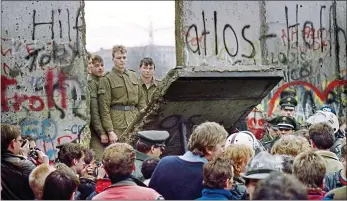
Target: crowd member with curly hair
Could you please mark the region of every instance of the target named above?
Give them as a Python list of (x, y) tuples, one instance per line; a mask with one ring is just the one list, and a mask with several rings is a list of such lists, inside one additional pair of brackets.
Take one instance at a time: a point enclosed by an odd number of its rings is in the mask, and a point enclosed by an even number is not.
[(311, 149), (309, 142), (303, 137), (299, 136), (291, 135), (285, 135), (283, 136), (275, 142), (271, 149), (271, 154), (273, 155), (277, 154), (278, 155), (291, 155), (294, 157), (298, 155), (298, 154)]
[(250, 146), (243, 144), (232, 144), (228, 146), (223, 154), (224, 157), (228, 158), (233, 161), (234, 170), (234, 174), (233, 185), (230, 190), (234, 196), (235, 197), (241, 199), (244, 195), (246, 192), (245, 180), (241, 177), (241, 173), (245, 173), (246, 171), (246, 166), (248, 162), (254, 156), (254, 152), (250, 147)]

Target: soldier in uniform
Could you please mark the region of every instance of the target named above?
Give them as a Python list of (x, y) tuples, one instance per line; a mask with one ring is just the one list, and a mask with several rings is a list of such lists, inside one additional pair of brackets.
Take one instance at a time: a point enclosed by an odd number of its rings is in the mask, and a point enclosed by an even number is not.
[(294, 133), (295, 121), (294, 119), (290, 117), (283, 116), (278, 118), (277, 117), (277, 122), (278, 120), (276, 127), (277, 127), (279, 131), (279, 135), (273, 138), (274, 139), (263, 144), (265, 148), (269, 151), (271, 151), (271, 149), (274, 143), (283, 135), (292, 134)]
[(266, 144), (271, 141), (276, 137), (279, 135), (279, 131), (277, 127), (277, 118), (267, 118), (266, 121), (267, 122), (266, 129), (266, 133), (262, 139), (261, 138), (261, 142), (263, 145)]
[(104, 70), (104, 64), (103, 60), (99, 55), (95, 55), (90, 58), (91, 62), (88, 66), (88, 73), (89, 71), (88, 80), (88, 87), (90, 94), (90, 116), (91, 114), (90, 127), (91, 133), (90, 148), (95, 151), (95, 160), (100, 161), (106, 144), (108, 144), (108, 136), (102, 126), (100, 118), (98, 103), (97, 97), (99, 80), (103, 76)]
[(137, 77), (136, 73), (126, 68), (127, 52), (126, 48), (121, 45), (113, 46), (112, 53), (112, 58), (114, 65), (113, 69), (103, 77), (101, 79), (99, 84), (98, 97), (99, 108), (101, 120), (103, 127), (106, 131), (109, 137), (109, 143), (115, 143), (118, 139), (118, 135), (122, 134), (140, 111), (146, 107), (145, 98)]
[(152, 58), (146, 57), (141, 60), (140, 63), (139, 67), (140, 67), (141, 76), (139, 78), (139, 82), (142, 87), (144, 94), (147, 105), (151, 99), (153, 93), (157, 86), (159, 82), (159, 81), (154, 78), (155, 66), (154, 62), (153, 62)]
[(292, 96), (287, 96), (283, 98), (282, 98), (279, 103), (281, 111), (280, 112), (280, 116), (284, 116), (292, 118), (295, 122), (295, 125), (294, 130), (299, 130), (301, 127), (297, 121), (296, 121), (294, 117), (295, 113), (295, 107), (296, 107), (298, 103), (296, 99)]
[(135, 159), (136, 169), (134, 175), (139, 180), (143, 181), (145, 180), (141, 172), (141, 169), (143, 161), (150, 157), (155, 157), (159, 158), (162, 154), (165, 149), (165, 142), (168, 138), (170, 134), (166, 131), (160, 131), (150, 130), (148, 131), (141, 131), (136, 134), (139, 138), (136, 144), (136, 161)]

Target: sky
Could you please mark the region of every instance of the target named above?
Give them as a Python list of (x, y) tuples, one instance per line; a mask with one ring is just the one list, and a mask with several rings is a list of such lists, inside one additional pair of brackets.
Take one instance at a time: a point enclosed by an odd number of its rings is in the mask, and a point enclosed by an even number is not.
[(175, 44), (174, 24), (175, 10), (175, 5), (174, 1), (85, 1), (86, 34), (87, 42), (86, 47), (88, 51), (93, 52), (100, 50), (100, 48), (109, 49), (116, 44), (122, 44), (129, 47), (134, 46), (147, 45), (149, 42), (149, 21), (152, 19), (154, 32), (154, 44), (159, 45), (167, 45), (174, 46)]

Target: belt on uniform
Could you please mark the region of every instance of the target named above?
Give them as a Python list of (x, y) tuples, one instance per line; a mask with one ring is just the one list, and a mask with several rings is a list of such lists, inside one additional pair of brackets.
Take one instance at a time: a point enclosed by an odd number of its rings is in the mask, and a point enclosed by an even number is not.
[(112, 105), (111, 108), (117, 110), (128, 111), (136, 109), (135, 108), (135, 106), (131, 105), (133, 106), (129, 106), (117, 105)]

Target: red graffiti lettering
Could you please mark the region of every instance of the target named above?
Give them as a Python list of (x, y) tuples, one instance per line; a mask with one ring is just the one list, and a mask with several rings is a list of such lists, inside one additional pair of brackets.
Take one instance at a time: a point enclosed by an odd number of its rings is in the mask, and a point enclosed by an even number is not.
[(27, 95), (19, 96), (16, 94), (15, 93), (14, 98), (15, 102), (13, 106), (14, 110), (16, 111), (20, 111), (21, 104), (25, 101), (29, 99), (29, 97)]
[(62, 144), (61, 141), (63, 138), (69, 138), (70, 141), (72, 141), (72, 137), (70, 135), (66, 135), (64, 136), (60, 136), (62, 137), (57, 138), (58, 145)]
[(36, 44), (32, 43), (28, 43), (30, 44), (26, 44), (25, 46), (27, 53), (28, 54), (33, 53), (31, 52), (35, 50), (35, 48), (33, 48), (29, 47)]
[(12, 52), (11, 48), (8, 49), (4, 51), (2, 45), (1, 48), (1, 54), (2, 56), (6, 56), (8, 53), (9, 55), (8, 56), (12, 56)]
[(281, 36), (284, 46), (286, 45), (287, 35), (286, 36), (286, 32), (283, 28), (282, 31), (282, 36)]
[(17, 83), (18, 82), (14, 79), (8, 79), (6, 76), (2, 75), (1, 76), (1, 105), (2, 111), (9, 111), (8, 101), (7, 94), (6, 94), (8, 86), (12, 85), (16, 85)]
[[(13, 97), (14, 101), (13, 108), (16, 111), (20, 111), (21, 106), (23, 102), (29, 100), (29, 107), (31, 111), (42, 111), (45, 105), (43, 99), (38, 96), (19, 95), (15, 92)], [(10, 110), (9, 103), (9, 99), (6, 92), (9, 86), (13, 85), (17, 85), (17, 81), (14, 79), (10, 79), (3, 75), (1, 75), (1, 105), (2, 111), (6, 112)], [(54, 89), (53, 79), (54, 75), (50, 68), (46, 74), (46, 88), (47, 106), (49, 110), (54, 107), (53, 93)], [(61, 107), (66, 110), (67, 107), (67, 97), (65, 85), (65, 77), (63, 73), (59, 73), (58, 78), (59, 87), (59, 91), (61, 96)]]
[(58, 77), (59, 82), (61, 97), (61, 105), (63, 109), (66, 109), (67, 105), (66, 101), (67, 97), (65, 86), (65, 77), (62, 71), (61, 73), (60, 71), (59, 75), (59, 79)]
[(320, 100), (325, 101), (328, 96), (330, 91), (339, 86), (347, 85), (347, 80), (335, 80), (329, 84), (323, 93), (315, 86), (310, 83), (303, 81), (296, 81), (288, 83), (283, 84), (282, 86), (277, 89), (272, 98), (270, 101), (269, 105), (268, 116), (271, 116), (273, 112), (274, 108), (274, 105), (276, 101), (279, 97), (282, 91), (289, 87), (294, 86), (304, 86), (308, 87), (315, 92), (316, 96), (319, 97)]
[[(42, 111), (44, 108), (44, 103), (42, 99), (40, 97), (36, 96), (31, 96), (29, 99), (29, 106), (32, 111)], [(36, 107), (34, 106), (36, 102), (39, 102), (39, 105)]]
[(52, 108), (54, 105), (53, 100), (54, 102), (53, 97), (53, 72), (52, 70), (48, 70), (48, 72), (46, 74), (46, 78), (47, 86), (46, 90), (47, 102), (48, 108)]
[(203, 40), (204, 36), (203, 34), (199, 37), (197, 38), (193, 36), (192, 38), (189, 33), (185, 32), (184, 35), (187, 36), (187, 43), (190, 43), (190, 45), (195, 46), (196, 46)]
[(5, 63), (3, 63), (2, 68), (4, 72), (4, 74), (8, 75), (6, 74), (8, 74), (9, 66)]

